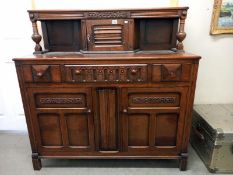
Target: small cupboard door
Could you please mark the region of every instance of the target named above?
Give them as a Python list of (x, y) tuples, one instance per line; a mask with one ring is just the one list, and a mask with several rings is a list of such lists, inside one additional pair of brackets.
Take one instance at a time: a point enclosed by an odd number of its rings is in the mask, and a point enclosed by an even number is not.
[(102, 20), (87, 20), (83, 23), (85, 23), (83, 31), (86, 31), (86, 44), (89, 51), (118, 51), (129, 50), (133, 50), (133, 44), (132, 46), (133, 40), (133, 36), (131, 31), (132, 31), (134, 26), (133, 24), (133, 20), (131, 19), (106, 19)]
[(90, 151), (94, 149), (94, 133), (93, 120), (91, 100), (91, 92), (89, 89), (75, 88), (65, 88), (61, 89), (51, 88), (33, 88), (29, 90), (29, 95), (30, 103), (32, 110), (31, 118), (35, 129), (39, 147), (40, 150), (45, 150), (50, 151), (59, 149), (68, 150)]
[(183, 127), (185, 115), (184, 107), (180, 107), (185, 105), (185, 100), (187, 93), (187, 88), (179, 87), (181, 88), (127, 88), (122, 89), (122, 113), (121, 118), (123, 145), (123, 150), (131, 152), (137, 151), (144, 152), (150, 152), (153, 156), (153, 151), (156, 155), (160, 155), (166, 153), (177, 154), (181, 146)]

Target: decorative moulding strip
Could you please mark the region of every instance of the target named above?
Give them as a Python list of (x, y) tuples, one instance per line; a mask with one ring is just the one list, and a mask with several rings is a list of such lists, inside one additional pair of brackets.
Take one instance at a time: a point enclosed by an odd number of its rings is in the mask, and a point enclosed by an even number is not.
[(169, 12), (153, 11), (148, 11), (150, 12), (146, 11), (140, 11), (138, 12), (131, 12), (131, 17), (134, 18), (138, 18), (153, 17), (161, 17), (159, 18), (164, 17), (179, 17), (179, 13), (176, 11)]
[(41, 20), (46, 20), (59, 19), (57, 20), (62, 19), (60, 20), (65, 19), (69, 20), (72, 19), (82, 19), (84, 18), (84, 14), (83, 12), (81, 13), (75, 12), (77, 13), (38, 13), (38, 18), (36, 19)]
[(150, 17), (154, 18), (159, 17), (171, 17), (171, 18), (175, 17), (179, 17), (181, 16), (183, 11), (189, 9), (187, 8), (181, 8), (179, 9), (173, 8), (169, 9), (165, 9), (161, 11), (161, 9), (146, 9), (136, 10), (110, 10), (106, 11), (96, 10), (86, 10), (75, 11), (57, 10), (28, 10), (29, 14), (33, 15), (34, 19), (37, 20), (49, 20), (56, 19), (60, 20), (65, 19), (91, 19), (95, 18), (99, 19), (104, 18), (141, 18)]

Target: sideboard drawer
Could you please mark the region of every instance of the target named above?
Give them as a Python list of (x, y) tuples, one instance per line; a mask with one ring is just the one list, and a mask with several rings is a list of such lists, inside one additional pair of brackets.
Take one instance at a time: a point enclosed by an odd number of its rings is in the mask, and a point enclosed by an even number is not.
[(35, 82), (42, 83), (57, 82), (61, 82), (61, 78), (60, 67), (59, 65), (23, 65), (22, 67), (23, 75), (25, 82)]
[(192, 68), (191, 64), (153, 64), (152, 67), (152, 81), (155, 82), (164, 82), (169, 81), (167, 82), (176, 81), (190, 81), (191, 79), (191, 68)]
[(64, 77), (66, 82), (77, 82), (81, 83), (90, 82), (113, 82), (118, 83), (116, 82), (127, 83), (135, 83), (146, 82), (148, 78), (147, 77), (147, 65), (145, 64), (136, 64), (130, 65), (132, 64), (123, 65), (119, 64), (115, 64), (113, 65), (65, 65), (65, 73)]

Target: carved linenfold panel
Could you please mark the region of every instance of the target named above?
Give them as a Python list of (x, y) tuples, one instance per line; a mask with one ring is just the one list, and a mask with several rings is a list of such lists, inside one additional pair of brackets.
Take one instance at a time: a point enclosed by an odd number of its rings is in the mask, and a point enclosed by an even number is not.
[(130, 82), (146, 82), (147, 80), (147, 65), (141, 64), (139, 65), (83, 65), (71, 66), (67, 65), (65, 66), (66, 74), (66, 81), (69, 82)]
[(79, 93), (74, 94), (68, 93), (54, 93), (50, 94), (46, 93), (38, 93), (40, 94), (35, 94), (36, 106), (36, 107), (41, 108), (58, 108), (62, 107), (64, 108), (81, 107), (85, 107), (86, 105), (86, 98), (85, 94)]
[(129, 96), (129, 105), (132, 106), (152, 106), (158, 107), (167, 106), (179, 106), (180, 101), (180, 97), (179, 93), (152, 93), (146, 92), (142, 93), (136, 92), (134, 93), (130, 93)]
[(128, 18), (130, 16), (129, 13), (130, 12), (113, 11), (115, 12), (111, 11), (106, 11), (104, 12), (87, 12), (86, 14), (88, 18)]
[(100, 134), (99, 132), (100, 143), (99, 148), (100, 146), (100, 150), (108, 151), (111, 150), (116, 150), (118, 149), (117, 142), (118, 135), (117, 130), (118, 126), (117, 105), (117, 89), (104, 88), (102, 89), (97, 89), (97, 102), (99, 126)]

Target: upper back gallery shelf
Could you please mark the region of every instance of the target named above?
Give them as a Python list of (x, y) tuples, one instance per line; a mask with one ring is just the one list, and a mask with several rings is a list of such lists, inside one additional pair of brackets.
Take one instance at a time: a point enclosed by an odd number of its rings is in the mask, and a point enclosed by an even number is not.
[[(51, 52), (70, 52), (93, 53), (124, 53), (145, 52), (166, 50), (174, 52), (183, 51), (183, 45), (182, 41), (185, 39), (186, 35), (184, 28), (188, 7), (170, 7), (168, 8), (140, 9), (88, 10), (28, 10), (29, 16), (32, 23), (33, 31), (32, 39), (36, 44), (34, 54), (41, 54)], [(42, 35), (38, 33), (37, 21), (41, 21), (42, 31)], [(44, 49), (43, 51), (40, 42), (43, 36), (44, 43)]]

